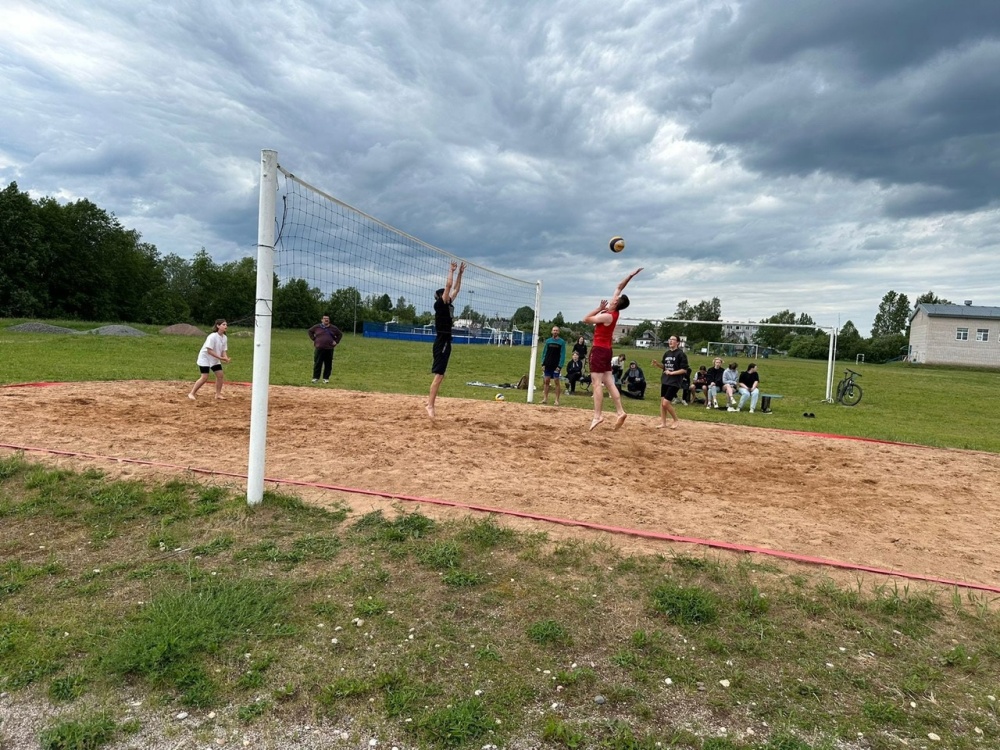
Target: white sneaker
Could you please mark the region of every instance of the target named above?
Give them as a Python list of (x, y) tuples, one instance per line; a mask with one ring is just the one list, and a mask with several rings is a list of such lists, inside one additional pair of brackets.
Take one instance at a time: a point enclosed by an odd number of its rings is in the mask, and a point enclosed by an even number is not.
[(751, 414), (755, 412), (755, 410), (756, 409), (752, 408), (749, 410), (749, 414), (750, 412)]
[(706, 410), (711, 409), (712, 407), (710, 403), (705, 406)]
[(327, 379), (323, 379), (323, 383), (326, 384), (330, 383), (329, 382), (329, 380)]
[(318, 381), (318, 379), (316, 378), (314, 378), (310, 381), (313, 383), (317, 383)]
[(727, 407), (727, 409), (728, 412), (739, 412), (739, 409), (738, 409), (731, 406)]

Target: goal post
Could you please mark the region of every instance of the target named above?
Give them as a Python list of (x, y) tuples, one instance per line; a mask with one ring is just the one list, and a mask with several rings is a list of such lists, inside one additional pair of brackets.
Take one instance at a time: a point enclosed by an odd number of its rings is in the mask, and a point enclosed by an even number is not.
[[(303, 310), (329, 308), (335, 325), (339, 314), (345, 325), (365, 337), (427, 342), (428, 384), (431, 345), (436, 337), (432, 308), (436, 290), (444, 287), (450, 263), (465, 263), (466, 268), (454, 307), (453, 343), (457, 346), (497, 343), (523, 348), (529, 382), (526, 400), (533, 401), (542, 286), (466, 260), (396, 228), (311, 185), (280, 165), (276, 150), (262, 150), (261, 155), (253, 373), (247, 491), (248, 504), (255, 505), (263, 500), (266, 449), (267, 415), (272, 325), (303, 326), (303, 313), (292, 316), (279, 309), (281, 300), (297, 299)], [(522, 332), (531, 312), (532, 333)]]
[[(778, 323), (753, 323), (749, 324), (745, 321), (713, 321), (678, 319), (666, 318), (668, 319), (649, 320), (658, 331), (663, 324), (710, 326), (740, 326), (771, 327), (787, 329), (801, 329), (811, 331), (821, 331), (829, 335), (829, 344), (827, 356), (827, 367), (824, 384), (824, 401), (832, 403), (836, 364), (837, 328), (828, 326)], [(741, 354), (751, 348), (756, 352), (752, 356), (756, 358), (761, 350), (761, 345), (742, 342), (710, 342), (706, 356), (737, 356), (737, 352)], [(620, 318), (618, 323), (635, 325), (645, 321), (637, 318)], [(720, 347), (731, 347), (732, 354), (728, 354), (712, 351), (713, 345)]]

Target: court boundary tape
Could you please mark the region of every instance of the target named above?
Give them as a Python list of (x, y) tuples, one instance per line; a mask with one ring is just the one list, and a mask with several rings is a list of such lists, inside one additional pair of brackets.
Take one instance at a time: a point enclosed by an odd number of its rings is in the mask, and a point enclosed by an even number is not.
[[(653, 540), (696, 545), (722, 550), (775, 557), (793, 562), (867, 573), (966, 589), (1000, 594), (1000, 586), (961, 581), (889, 569), (729, 542), (612, 526), (590, 522), (446, 500), (298, 480), (265, 477), (264, 481), (273, 485), (299, 486), (420, 504), (435, 505), (529, 520)], [(16, 451), (42, 453), (60, 456), (98, 460), (183, 471), (199, 474), (247, 480), (246, 474), (183, 466), (176, 464), (71, 451), (0, 443), (0, 448)], [(919, 445), (823, 433), (788, 431), (781, 431), (800, 435), (854, 440), (912, 447), (928, 447)], [(10, 384), (3, 387), (43, 387), (63, 384), (54, 382)]]

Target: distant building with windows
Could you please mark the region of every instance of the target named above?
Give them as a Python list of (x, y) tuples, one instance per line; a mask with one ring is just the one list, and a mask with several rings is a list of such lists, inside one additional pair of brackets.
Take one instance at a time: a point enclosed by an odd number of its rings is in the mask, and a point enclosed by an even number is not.
[(739, 343), (752, 343), (759, 327), (753, 320), (746, 323), (724, 323), (722, 327), (723, 331), (723, 339), (728, 342)]
[(970, 300), (963, 305), (947, 304), (919, 304), (910, 318), (910, 329), (908, 353), (908, 360), (916, 363), (978, 366), (1000, 368), (1000, 306), (974, 306)]

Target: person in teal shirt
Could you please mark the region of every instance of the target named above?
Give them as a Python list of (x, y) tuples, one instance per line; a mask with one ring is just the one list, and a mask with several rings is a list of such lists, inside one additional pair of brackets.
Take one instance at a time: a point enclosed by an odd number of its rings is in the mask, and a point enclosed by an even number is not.
[(560, 331), (559, 327), (553, 327), (549, 338), (543, 344), (541, 361), (543, 372), (543, 397), (541, 404), (547, 405), (550, 386), (550, 382), (554, 379), (555, 398), (554, 403), (558, 407), (561, 389), (560, 382), (561, 371), (565, 363), (566, 342), (560, 336)]

